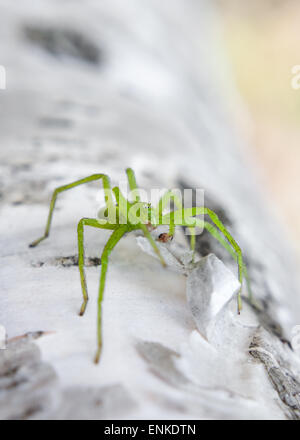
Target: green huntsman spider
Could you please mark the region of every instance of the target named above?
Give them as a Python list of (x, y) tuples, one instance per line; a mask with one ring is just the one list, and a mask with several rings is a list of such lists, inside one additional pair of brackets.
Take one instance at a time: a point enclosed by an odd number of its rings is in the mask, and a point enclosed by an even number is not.
[[(138, 188), (133, 170), (129, 168), (126, 171), (130, 189), (134, 196), (134, 201), (126, 200), (117, 186), (111, 189), (110, 180), (106, 174), (95, 174), (69, 184), (56, 188), (53, 193), (44, 235), (30, 244), (30, 247), (34, 247), (49, 236), (50, 228), (54, 209), (57, 197), (60, 193), (86, 183), (98, 180), (102, 180), (105, 195), (106, 213), (110, 213), (109, 220), (93, 218), (82, 218), (78, 224), (78, 261), (83, 299), (82, 305), (79, 314), (84, 314), (88, 300), (88, 296), (84, 266), (84, 226), (88, 226), (113, 231), (104, 247), (101, 257), (101, 272), (98, 296), (97, 335), (97, 351), (95, 357), (95, 363), (99, 362), (102, 346), (102, 306), (109, 256), (112, 251), (121, 238), (127, 233), (136, 230), (141, 230), (157, 255), (162, 265), (167, 266), (150, 231), (160, 225), (169, 225), (169, 233), (161, 234), (158, 240), (164, 242), (169, 241), (173, 236), (177, 225), (189, 227), (191, 236), (190, 242), (191, 250), (195, 252), (195, 227), (205, 228), (230, 254), (238, 264), (238, 276), (241, 286), (237, 296), (238, 314), (242, 308), (241, 295), (242, 284), (245, 277), (249, 292), (251, 296), (249, 281), (246, 268), (243, 262), (241, 249), (215, 213), (206, 207), (183, 208), (180, 198), (173, 192), (169, 190), (161, 197), (157, 206), (153, 207), (148, 203), (141, 202)], [(167, 214), (163, 214), (166, 207), (172, 201), (177, 209), (172, 211)], [(196, 217), (198, 215), (207, 215), (213, 224)]]

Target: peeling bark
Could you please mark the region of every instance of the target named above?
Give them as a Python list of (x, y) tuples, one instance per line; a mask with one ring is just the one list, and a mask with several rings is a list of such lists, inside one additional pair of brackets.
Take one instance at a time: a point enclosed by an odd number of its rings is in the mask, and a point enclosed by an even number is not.
[(284, 405), (284, 410), (287, 416), (292, 419), (300, 420), (300, 365), (299, 358), (292, 352), (291, 348), (282, 342), (274, 335), (260, 327), (255, 334), (251, 343), (249, 351), (252, 356), (260, 361), (264, 365), (273, 387), (275, 388), (280, 398)]

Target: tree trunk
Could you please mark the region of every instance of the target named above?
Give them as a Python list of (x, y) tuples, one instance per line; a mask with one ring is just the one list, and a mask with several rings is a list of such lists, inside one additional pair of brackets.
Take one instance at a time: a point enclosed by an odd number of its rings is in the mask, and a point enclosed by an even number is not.
[[(1, 145), (1, 297), (0, 320), (8, 335), (7, 349), (0, 350), (0, 419), (21, 418), (111, 419), (124, 418), (300, 418), (300, 368), (295, 343), (293, 351), (289, 342), (292, 327), (299, 323), (300, 299), (292, 252), (249, 167), (246, 146), (233, 132), (228, 103), (238, 102), (222, 52), (218, 18), (210, 1), (113, 0), (58, 3), (52, 0), (41, 1), (35, 6), (24, 0), (20, 6), (3, 0), (0, 31), (1, 64), (6, 68), (7, 88), (0, 91)], [(62, 195), (58, 201), (50, 237), (33, 250), (27, 245), (43, 233), (52, 190), (56, 187), (94, 173), (107, 173), (118, 186), (125, 179), (124, 168), (133, 167), (142, 188), (204, 188), (206, 206), (215, 210), (242, 248), (249, 272), (256, 306), (245, 299), (241, 316), (235, 313), (235, 299), (224, 298), (209, 335), (201, 332), (202, 306), (196, 313), (197, 293), (211, 297), (233, 285), (230, 297), (236, 293), (236, 263), (207, 232), (197, 236), (197, 250), (202, 258), (213, 252), (217, 257), (198, 261), (196, 270), (182, 262), (166, 270), (147, 251), (144, 241), (128, 235), (111, 254), (103, 310), (104, 344), (100, 365), (95, 366), (92, 361), (96, 345), (96, 309), (101, 253), (108, 236), (107, 232), (86, 230), (87, 275), (90, 298), (86, 314), (80, 319), (81, 292), (77, 264), (77, 223), (81, 217), (95, 217), (99, 203), (99, 185), (91, 184)], [(185, 244), (183, 233), (178, 231), (182, 254)], [(203, 276), (209, 277), (210, 288), (203, 282)], [(165, 247), (171, 254), (176, 249)]]

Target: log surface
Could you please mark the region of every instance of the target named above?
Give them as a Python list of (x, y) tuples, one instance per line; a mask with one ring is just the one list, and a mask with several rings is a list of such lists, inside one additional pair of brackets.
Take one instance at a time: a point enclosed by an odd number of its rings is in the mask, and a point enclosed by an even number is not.
[[(0, 350), (0, 419), (99, 418), (249, 418), (300, 419), (299, 352), (291, 350), (289, 343), (293, 326), (299, 324), (300, 298), (293, 253), (256, 180), (244, 142), (235, 134), (230, 116), (230, 104), (239, 105), (222, 48), (219, 18), (209, 0), (152, 0), (63, 2), (44, 0), (34, 6), (27, 0), (17, 3), (0, 0), (0, 62), (7, 70), (7, 90), (0, 90), (0, 148), (1, 210), (0, 222), (1, 294), (0, 322), (5, 328), (9, 339), (6, 350)], [(125, 180), (125, 166), (134, 167), (140, 185), (145, 188), (204, 188), (206, 205), (217, 212), (243, 249), (258, 307), (252, 307), (245, 300), (242, 315), (235, 316), (235, 303), (231, 301), (210, 342), (200, 335), (186, 300), (186, 278), (184, 274), (161, 268), (156, 260), (138, 247), (135, 237), (127, 236), (111, 256), (104, 307), (104, 349), (100, 366), (92, 364), (96, 340), (96, 299), (101, 251), (108, 237), (107, 233), (86, 231), (89, 299), (86, 316), (78, 318), (81, 296), (77, 264), (76, 225), (81, 217), (95, 217), (99, 204), (99, 187), (92, 184), (61, 196), (58, 202), (50, 238), (34, 250), (27, 245), (42, 234), (52, 190), (58, 186), (96, 172), (106, 172), (116, 185)], [(197, 236), (197, 249), (201, 257), (214, 252), (236, 277), (236, 265), (209, 235)]]

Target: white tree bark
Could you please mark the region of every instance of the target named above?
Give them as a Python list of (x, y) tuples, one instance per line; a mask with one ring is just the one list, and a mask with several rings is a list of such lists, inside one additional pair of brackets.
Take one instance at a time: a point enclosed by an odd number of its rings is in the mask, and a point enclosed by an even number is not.
[[(248, 168), (243, 142), (234, 137), (226, 99), (236, 97), (221, 49), (218, 21), (209, 1), (110, 0), (77, 2), (41, 1), (34, 5), (26, 0), (19, 4), (1, 0), (0, 62), (7, 70), (7, 90), (0, 90), (1, 150), (1, 295), (0, 322), (6, 329), (9, 340), (6, 350), (0, 350), (0, 418), (277, 418), (300, 418), (300, 360), (287, 343), (294, 325), (299, 324), (300, 302), (292, 251)], [(112, 254), (106, 288), (104, 308), (104, 348), (100, 366), (91, 363), (96, 343), (96, 298), (100, 269), (98, 259), (108, 234), (87, 230), (88, 286), (91, 299), (84, 318), (77, 317), (81, 295), (76, 257), (77, 253), (76, 224), (81, 217), (94, 217), (97, 209), (98, 185), (82, 187), (62, 196), (58, 203), (50, 238), (35, 249), (29, 249), (27, 244), (43, 233), (51, 191), (57, 186), (96, 172), (107, 172), (118, 185), (124, 178), (125, 166), (134, 167), (140, 185), (145, 188), (205, 188), (206, 204), (218, 213), (242, 247), (248, 267), (258, 308), (251, 307), (245, 300), (242, 315), (235, 315), (235, 302), (224, 303), (209, 338), (205, 339), (198, 330), (200, 325), (186, 298), (186, 275), (177, 270), (163, 270), (155, 259), (138, 247), (135, 236), (124, 239)], [(220, 263), (218, 271), (209, 273), (212, 284), (236, 276), (236, 265), (206, 233), (197, 238), (197, 248), (202, 257), (213, 251), (233, 273)], [(199, 291), (194, 280), (187, 295), (212, 294), (219, 289), (206, 288), (201, 277)]]

